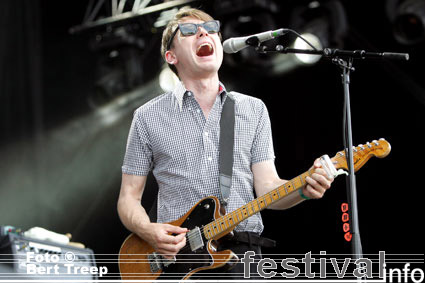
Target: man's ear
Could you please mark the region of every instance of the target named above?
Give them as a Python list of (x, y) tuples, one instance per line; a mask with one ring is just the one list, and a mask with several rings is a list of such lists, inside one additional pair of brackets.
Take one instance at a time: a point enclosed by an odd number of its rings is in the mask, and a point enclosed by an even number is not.
[(178, 61), (176, 56), (175, 53), (169, 50), (167, 52), (166, 50), (165, 56), (166, 62), (169, 64), (175, 65)]

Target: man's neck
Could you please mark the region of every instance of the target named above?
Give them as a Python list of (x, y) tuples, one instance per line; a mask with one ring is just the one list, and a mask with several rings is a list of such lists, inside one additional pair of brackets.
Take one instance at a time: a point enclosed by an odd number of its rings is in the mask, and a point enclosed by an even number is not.
[(214, 104), (218, 93), (219, 87), (219, 82), (218, 75), (216, 75), (211, 77), (203, 79), (195, 80), (186, 79), (182, 78), (183, 83), (186, 89), (194, 93), (195, 98), (198, 102), (204, 112), (204, 114), (208, 114)]

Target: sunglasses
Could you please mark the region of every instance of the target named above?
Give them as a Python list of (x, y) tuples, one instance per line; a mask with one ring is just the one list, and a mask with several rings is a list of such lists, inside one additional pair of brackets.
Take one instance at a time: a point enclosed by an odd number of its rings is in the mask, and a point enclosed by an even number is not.
[(167, 47), (168, 51), (171, 47), (172, 42), (175, 36), (179, 29), (183, 36), (191, 36), (196, 34), (200, 26), (201, 27), (202, 27), (210, 34), (218, 33), (220, 30), (220, 23), (218, 20), (214, 20), (198, 24), (192, 23), (182, 23), (178, 24), (178, 26), (174, 31), (168, 42)]

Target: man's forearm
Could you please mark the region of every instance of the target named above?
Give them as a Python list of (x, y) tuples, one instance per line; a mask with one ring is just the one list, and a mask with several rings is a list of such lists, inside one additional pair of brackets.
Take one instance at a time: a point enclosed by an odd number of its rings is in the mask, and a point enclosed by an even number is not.
[(126, 197), (120, 196), (117, 207), (118, 213), (121, 220), (124, 225), (127, 229), (143, 238), (143, 235), (145, 230), (145, 226), (150, 223), (149, 217), (145, 209), (141, 206), (140, 201), (136, 201), (136, 200), (130, 197)]

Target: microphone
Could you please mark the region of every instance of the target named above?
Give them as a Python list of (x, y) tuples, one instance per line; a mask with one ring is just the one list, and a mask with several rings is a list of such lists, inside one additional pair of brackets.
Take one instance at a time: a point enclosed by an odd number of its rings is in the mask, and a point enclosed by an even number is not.
[(255, 45), (262, 42), (281, 36), (288, 32), (290, 30), (281, 28), (282, 29), (268, 31), (248, 36), (242, 37), (229, 38), (223, 42), (223, 51), (226, 53), (235, 53), (249, 46)]

